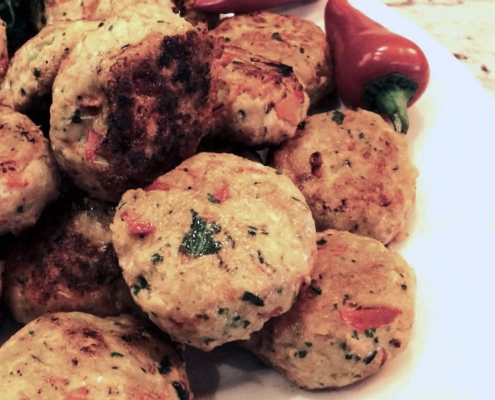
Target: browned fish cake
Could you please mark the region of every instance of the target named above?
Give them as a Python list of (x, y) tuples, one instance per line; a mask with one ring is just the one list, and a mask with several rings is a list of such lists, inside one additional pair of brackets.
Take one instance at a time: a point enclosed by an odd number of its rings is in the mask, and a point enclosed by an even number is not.
[(5, 261), (5, 287), (4, 298), (16, 320), (25, 323), (49, 312), (68, 311), (80, 311), (102, 316), (115, 315), (132, 310), (134, 304), (129, 289), (124, 281), (112, 243), (109, 227), (115, 211), (113, 206), (99, 201), (82, 197), (80, 198), (61, 201), (48, 208), (37, 225), (31, 230), (20, 236), (15, 247), (9, 251)]
[(153, 7), (157, 10), (162, 9), (169, 12), (173, 6), (173, 0), (141, 0), (137, 2), (133, 0), (87, 0), (83, 1), (77, 0), (31, 0), (32, 18), (37, 29), (40, 30), (48, 25), (54, 25), (68, 20), (72, 21), (83, 20), (103, 20), (120, 13), (126, 10), (134, 8), (134, 11), (140, 13), (149, 11), (149, 6)]
[(308, 280), (313, 264), (316, 250), (314, 222), (301, 194), (288, 178), (269, 167), (229, 154), (202, 153), (190, 158), (145, 189), (131, 190), (125, 193), (119, 205), (112, 226), (112, 238), (125, 279), (131, 288), (136, 302), (160, 328), (172, 335), (176, 340), (208, 351), (227, 342), (247, 338), (270, 318), (289, 310), (303, 281)]
[(278, 144), (294, 136), (298, 125), (306, 118), (309, 105), (309, 99), (292, 68), (284, 64), (278, 63), (252, 53), (239, 47), (225, 45), (222, 57), (214, 62), (214, 75), (217, 82), (217, 99), (214, 109), (214, 127), (213, 136), (219, 139), (244, 145), (261, 147)]
[(253, 333), (249, 342), (241, 342), (268, 364), (274, 367), (288, 379), (304, 389), (338, 388), (361, 380), (379, 371), (386, 363), (403, 351), (409, 344), (414, 317), (416, 286), (416, 278), (413, 270), (400, 255), (389, 250), (381, 243), (373, 239), (346, 232), (329, 230), (318, 234), (318, 248), (316, 265), (312, 277), (311, 285), (304, 288), (290, 311), (267, 322), (261, 331)]
[(417, 170), (412, 161), (406, 136), (398, 134), (377, 114), (362, 110), (355, 111), (348, 110), (330, 112), (311, 116), (301, 126), (295, 139), (282, 144), (274, 153), (274, 165), (293, 180), (303, 193), (312, 211), (318, 232), (327, 229), (343, 230), (375, 238), (386, 244), (404, 232), (407, 218), (413, 210), (415, 202)]
[(223, 19), (218, 26), (212, 30), (212, 34), (222, 38), (228, 43), (245, 49), (276, 62), (291, 66), (308, 93), (312, 105), (316, 104), (321, 98), (333, 90), (334, 86), (334, 81), (331, 52), (325, 34), (321, 28), (311, 21), (296, 17), (267, 12), (258, 12), (250, 14), (241, 14), (228, 18)]
[(52, 156), (48, 142), (38, 127), (27, 117), (9, 108), (0, 105), (0, 235), (10, 232), (16, 234), (35, 224), (45, 206), (57, 198), (59, 185), (59, 174)]
[(165, 334), (129, 316), (101, 318), (88, 314), (74, 312), (50, 314), (39, 318), (26, 325), (6, 342), (0, 349), (0, 388), (3, 400), (38, 399), (64, 400), (77, 399), (106, 400), (106, 399), (187, 400), (193, 397), (189, 384), (182, 355), (183, 347), (173, 343)]
[(0, 103), (10, 107), (19, 112), (25, 113), (38, 105), (37, 102), (44, 96), (51, 96), (53, 82), (62, 62), (68, 55), (73, 47), (81, 39), (81, 34), (98, 27), (99, 21), (82, 21), (65, 21), (45, 27), (35, 36), (22, 45), (13, 56), (4, 81), (0, 88)]
[(152, 182), (154, 178), (171, 169), (196, 152), (197, 145), (211, 124), (211, 112), (214, 99), (211, 95), (210, 65), (217, 53), (213, 42), (205, 30), (192, 27), (181, 18), (170, 11), (169, 19), (160, 22), (131, 14), (107, 20), (102, 28), (86, 34), (70, 54), (54, 81), (50, 123), (50, 138), (56, 159), (63, 170), (74, 180), (75, 184), (93, 196), (104, 200), (117, 201), (126, 189), (144, 186)]

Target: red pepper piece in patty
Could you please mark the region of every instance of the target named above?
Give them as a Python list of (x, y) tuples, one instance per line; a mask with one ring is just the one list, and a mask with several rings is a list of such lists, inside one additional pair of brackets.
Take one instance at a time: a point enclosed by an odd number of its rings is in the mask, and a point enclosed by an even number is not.
[(347, 106), (353, 108), (363, 108), (389, 117), (396, 131), (406, 134), (410, 123), (406, 109), (419, 99), (428, 86), (430, 74), (428, 61), (422, 50), (414, 43), (408, 39), (390, 31), (350, 5), (347, 0), (328, 0), (325, 11), (325, 26), (327, 39), (334, 54), (334, 63), (337, 90), (342, 101)]
[(401, 310), (387, 307), (370, 307), (368, 308), (346, 310), (340, 310), (339, 315), (341, 322), (345, 323), (354, 327), (357, 331), (362, 332), (375, 327), (377, 329), (385, 325), (392, 323), (402, 312)]

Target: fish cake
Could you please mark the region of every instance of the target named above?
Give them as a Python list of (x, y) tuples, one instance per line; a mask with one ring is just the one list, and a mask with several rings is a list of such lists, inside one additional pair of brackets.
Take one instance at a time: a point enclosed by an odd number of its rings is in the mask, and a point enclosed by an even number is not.
[(3, 81), (9, 65), (9, 57), (7, 41), (6, 28), (6, 23), (0, 18), (0, 84)]
[(249, 341), (241, 343), (292, 382), (305, 389), (339, 388), (361, 380), (377, 372), (389, 361), (405, 350), (409, 342), (414, 319), (416, 284), (415, 272), (400, 255), (387, 249), (384, 245), (374, 239), (340, 231), (328, 230), (318, 234), (317, 260), (310, 285), (303, 288), (292, 309), (285, 314), (269, 321), (260, 331), (253, 334)]
[(81, 32), (97, 29), (99, 21), (65, 21), (54, 25), (47, 26), (20, 47), (13, 56), (4, 81), (0, 88), (0, 103), (10, 107), (18, 112), (25, 113), (32, 109), (42, 97), (51, 95), (53, 82), (63, 60), (67, 57), (71, 50), (81, 37)]
[(412, 161), (406, 136), (398, 134), (379, 115), (363, 110), (338, 110), (309, 117), (305, 124), (301, 126), (295, 139), (282, 144), (273, 154), (274, 166), (291, 178), (302, 192), (312, 211), (317, 230), (334, 229), (348, 231), (358, 234), (372, 237), (386, 244), (396, 238), (406, 235), (405, 228), (408, 217), (413, 211), (416, 197), (416, 181), (418, 172)]
[(35, 224), (45, 206), (57, 198), (59, 191), (59, 174), (50, 150), (49, 143), (40, 130), (29, 118), (6, 107), (0, 105), (0, 235), (10, 232), (16, 234)]
[(111, 233), (109, 227), (115, 211), (112, 205), (82, 196), (78, 193), (49, 207), (34, 228), (19, 237), (16, 246), (8, 252), (5, 262), (5, 288), (4, 299), (16, 320), (22, 323), (27, 323), (49, 312), (70, 311), (79, 311), (101, 316), (117, 315), (133, 310), (134, 303), (128, 287), (123, 278), (111, 240)]
[(110, 317), (104, 318), (82, 313), (75, 312), (49, 314), (33, 321), (22, 328), (0, 348), (0, 388), (3, 400), (36, 399), (40, 398), (53, 400), (84, 399), (100, 400), (107, 399), (143, 399), (151, 400), (170, 399), (185, 400), (193, 398), (189, 385), (182, 356), (182, 347), (171, 342), (167, 335), (129, 316)]
[(184, 162), (174, 170), (160, 177), (149, 188), (127, 191), (122, 198), (111, 227), (114, 246), (124, 275), (137, 303), (148, 315), (152, 321), (178, 341), (208, 351), (226, 342), (247, 338), (270, 318), (285, 312), (290, 308), (303, 282), (307, 282), (313, 266), (316, 248), (314, 222), (302, 195), (289, 179), (271, 168), (231, 154), (200, 153)]
[(250, 146), (263, 147), (278, 144), (294, 136), (298, 126), (306, 117), (309, 106), (309, 99), (297, 77), (290, 66), (274, 62), (238, 47), (225, 45), (223, 51), (222, 57), (214, 63), (214, 72), (217, 83), (217, 100), (213, 110), (214, 120), (214, 130), (213, 136), (218, 139)]
[(218, 14), (204, 12), (199, 10), (195, 8), (195, 0), (173, 0), (173, 7), (174, 11), (178, 13), (186, 20), (191, 24), (196, 25), (199, 23), (206, 23), (209, 28), (210, 29), (214, 28), (218, 23), (220, 19), (220, 15)]
[(245, 49), (276, 62), (291, 66), (308, 93), (312, 105), (314, 105), (322, 98), (333, 90), (335, 86), (332, 63), (332, 53), (323, 30), (313, 22), (305, 19), (263, 11), (249, 14), (241, 14), (228, 18), (223, 19), (216, 28), (211, 31), (213, 35), (221, 38), (228, 43)]
[(154, 6), (158, 9), (171, 10), (173, 5), (172, 0), (141, 0), (138, 2), (131, 0), (87, 0), (83, 1), (77, 0), (32, 0), (32, 11), (34, 24), (39, 31), (48, 25), (53, 25), (68, 20), (72, 21), (81, 20), (102, 20), (116, 15), (130, 8), (135, 8), (135, 12), (140, 12), (140, 8), (147, 8), (148, 5)]
[(116, 202), (127, 189), (149, 184), (156, 177), (173, 168), (196, 152), (197, 146), (211, 124), (211, 112), (214, 99), (211, 95), (210, 65), (216, 54), (214, 43), (203, 28), (195, 28), (171, 11), (164, 20), (129, 13), (107, 20), (98, 30), (86, 33), (62, 65), (53, 85), (53, 100), (50, 119), (50, 141), (58, 164), (74, 181), (76, 185), (96, 198)]

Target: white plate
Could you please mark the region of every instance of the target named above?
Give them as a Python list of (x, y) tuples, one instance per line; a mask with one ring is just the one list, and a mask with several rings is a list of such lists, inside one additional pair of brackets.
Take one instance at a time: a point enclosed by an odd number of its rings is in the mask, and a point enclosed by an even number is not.
[[(495, 324), (492, 308), (495, 304), (495, 292), (491, 281), (495, 267), (495, 192), (494, 131), (491, 119), (495, 117), (495, 103), (470, 73), (450, 54), (423, 31), (397, 13), (376, 0), (353, 0), (352, 4), (387, 27), (415, 41), (426, 52), (431, 68), (431, 83), (421, 100), (410, 110), (411, 126), (409, 134), (412, 155), (420, 171), (417, 209), (408, 240), (395, 247), (415, 269), (418, 279), (418, 296), (417, 313), (412, 342), (407, 350), (396, 359), (388, 363), (380, 373), (355, 385), (337, 391), (305, 392), (296, 388), (247, 353), (229, 344), (206, 355), (189, 348), (187, 354), (191, 383), (197, 400), (288, 399), (486, 399), (492, 396), (492, 381), (495, 376), (495, 345)], [(323, 27), (324, 0), (309, 5), (278, 10), (314, 20)]]

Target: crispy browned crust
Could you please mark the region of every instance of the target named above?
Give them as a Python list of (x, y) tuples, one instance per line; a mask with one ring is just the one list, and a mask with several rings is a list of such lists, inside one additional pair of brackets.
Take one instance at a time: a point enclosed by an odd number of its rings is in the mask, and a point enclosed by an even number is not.
[(183, 35), (167, 36), (152, 34), (143, 42), (124, 51), (111, 68), (111, 78), (105, 90), (110, 106), (108, 131), (97, 152), (110, 161), (110, 165), (102, 171), (101, 182), (107, 182), (109, 189), (121, 193), (132, 187), (141, 187), (150, 183), (158, 176), (170, 170), (194, 154), (201, 138), (207, 133), (211, 123), (212, 97), (210, 69), (217, 48), (206, 32), (198, 28)]
[[(14, 247), (9, 251), (5, 261), (5, 300), (17, 320), (25, 323), (48, 312), (65, 311), (83, 311), (103, 316), (120, 314), (131, 309), (133, 303), (129, 289), (126, 285), (111, 241), (92, 240), (92, 229), (108, 229), (114, 213), (114, 206), (84, 197), (72, 202), (68, 201), (60, 202), (48, 208), (35, 228), (19, 237)], [(81, 220), (81, 214), (89, 215), (89, 219)]]

